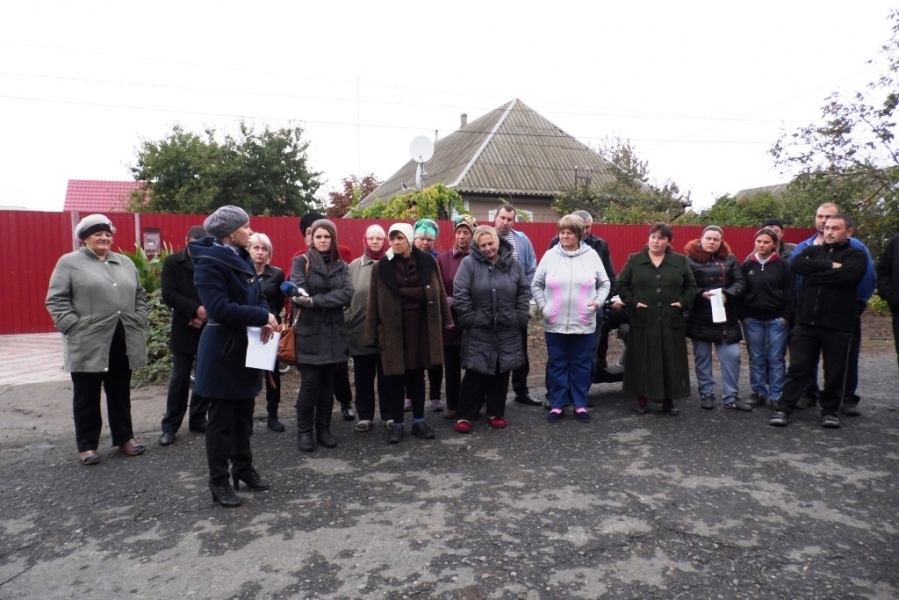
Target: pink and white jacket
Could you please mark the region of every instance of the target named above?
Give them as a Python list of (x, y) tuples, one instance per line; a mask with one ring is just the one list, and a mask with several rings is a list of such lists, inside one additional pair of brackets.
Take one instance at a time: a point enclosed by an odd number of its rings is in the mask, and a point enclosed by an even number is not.
[[(578, 249), (570, 252), (562, 249), (561, 243), (548, 250), (540, 261), (531, 284), (532, 295), (543, 318), (545, 331), (564, 334), (593, 334), (596, 328), (597, 316), (610, 292), (610, 282), (599, 255), (590, 247), (582, 242)], [(591, 302), (596, 304), (597, 309), (590, 307)]]

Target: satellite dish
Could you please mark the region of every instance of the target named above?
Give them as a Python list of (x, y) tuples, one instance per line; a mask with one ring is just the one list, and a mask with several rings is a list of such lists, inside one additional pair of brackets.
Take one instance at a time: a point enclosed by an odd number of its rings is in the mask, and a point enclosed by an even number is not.
[(412, 159), (419, 163), (423, 163), (426, 162), (432, 158), (434, 150), (434, 144), (427, 136), (417, 136), (412, 141), (410, 145), (410, 154)]

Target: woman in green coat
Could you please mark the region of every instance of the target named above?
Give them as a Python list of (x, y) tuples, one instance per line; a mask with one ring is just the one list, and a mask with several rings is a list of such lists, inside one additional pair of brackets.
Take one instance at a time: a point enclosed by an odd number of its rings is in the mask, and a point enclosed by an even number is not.
[(697, 289), (694, 277), (685, 257), (671, 250), (669, 246), (673, 238), (672, 229), (667, 224), (657, 223), (651, 229), (648, 243), (645, 249), (630, 256), (618, 278), (617, 292), (630, 311), (630, 326), (628, 334), (623, 389), (638, 395), (637, 412), (643, 414), (647, 409), (648, 399), (663, 400), (663, 413), (678, 415), (678, 410), (673, 400), (690, 396), (689, 372), (683, 308), (690, 306)]

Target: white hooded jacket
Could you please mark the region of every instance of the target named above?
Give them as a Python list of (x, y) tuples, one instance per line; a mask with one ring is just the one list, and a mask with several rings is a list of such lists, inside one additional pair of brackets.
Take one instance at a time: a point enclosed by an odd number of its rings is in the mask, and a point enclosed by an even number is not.
[[(532, 294), (543, 317), (545, 332), (566, 334), (593, 334), (596, 328), (597, 314), (610, 292), (610, 282), (599, 255), (590, 247), (581, 241), (579, 248), (571, 252), (564, 250), (560, 244), (548, 250), (539, 263), (531, 285)], [(595, 303), (598, 309), (590, 307), (590, 303)]]

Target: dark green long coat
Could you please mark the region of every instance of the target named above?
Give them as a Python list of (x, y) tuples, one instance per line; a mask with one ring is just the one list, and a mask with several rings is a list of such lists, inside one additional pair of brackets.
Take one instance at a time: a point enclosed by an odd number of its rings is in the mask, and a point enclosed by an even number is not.
[[(652, 263), (647, 249), (631, 255), (618, 278), (617, 288), (620, 298), (628, 307), (630, 314), (630, 327), (627, 338), (626, 361), (623, 390), (651, 399), (676, 399), (690, 396), (689, 371), (683, 310), (670, 304), (679, 301), (682, 307), (691, 307), (697, 289), (695, 279), (685, 257), (669, 249), (658, 268)], [(646, 304), (646, 308), (637, 308), (637, 302)]]

